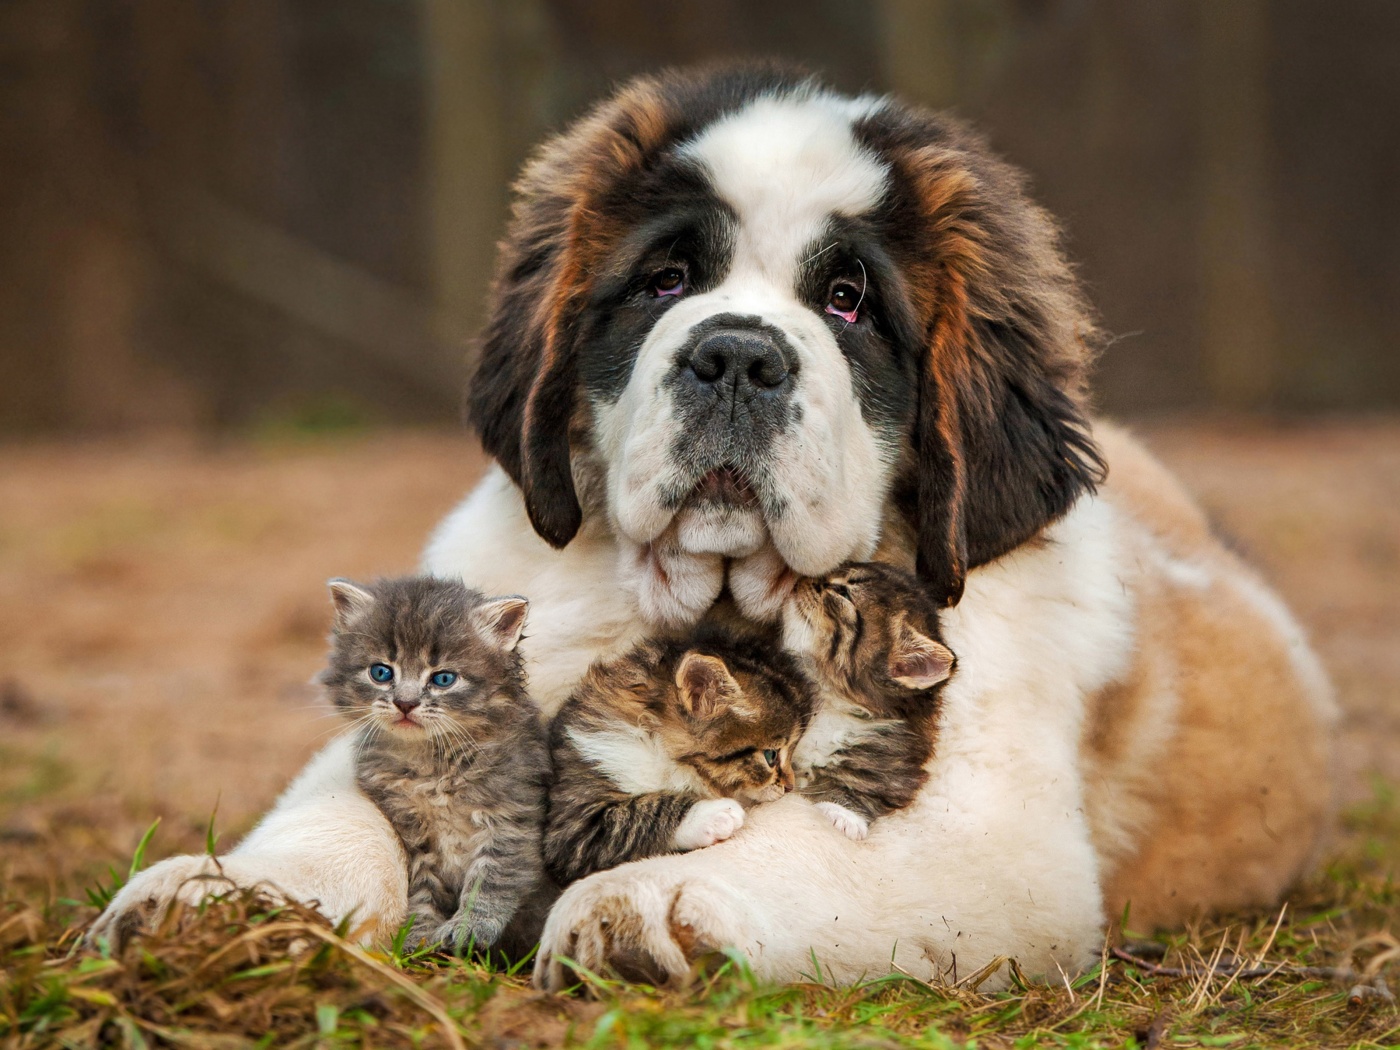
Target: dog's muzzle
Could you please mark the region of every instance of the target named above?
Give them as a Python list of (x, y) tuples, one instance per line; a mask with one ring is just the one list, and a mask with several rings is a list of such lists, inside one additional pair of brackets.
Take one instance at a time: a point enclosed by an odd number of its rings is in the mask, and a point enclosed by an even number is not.
[(711, 389), (723, 405), (734, 406), (751, 403), (757, 398), (782, 398), (790, 384), (791, 370), (779, 347), (763, 332), (750, 329), (720, 328), (702, 337), (695, 345), (688, 362), (688, 369), (697, 387)]
[(694, 326), (686, 347), (677, 355), (672, 394), (684, 426), (675, 452), (678, 462), (689, 468), (695, 477), (726, 464), (737, 465), (746, 472), (761, 471), (773, 440), (788, 426), (793, 414), (793, 397), (797, 374), (797, 358), (782, 331), (756, 317), (721, 313)]

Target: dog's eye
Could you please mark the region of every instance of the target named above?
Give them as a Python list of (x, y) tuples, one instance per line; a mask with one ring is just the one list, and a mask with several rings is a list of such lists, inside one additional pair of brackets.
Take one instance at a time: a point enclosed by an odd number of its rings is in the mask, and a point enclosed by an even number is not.
[(833, 286), (828, 303), (825, 308), (825, 312), (841, 318), (848, 323), (853, 323), (857, 320), (861, 297), (860, 291), (851, 284), (842, 282)]
[(659, 271), (651, 276), (649, 287), (652, 295), (658, 298), (675, 296), (679, 296), (685, 290), (685, 272), (679, 268), (671, 267)]
[(380, 683), (386, 683), (390, 681), (394, 678), (394, 673), (392, 668), (385, 664), (381, 663), (375, 663), (369, 667), (369, 674), (373, 681)]

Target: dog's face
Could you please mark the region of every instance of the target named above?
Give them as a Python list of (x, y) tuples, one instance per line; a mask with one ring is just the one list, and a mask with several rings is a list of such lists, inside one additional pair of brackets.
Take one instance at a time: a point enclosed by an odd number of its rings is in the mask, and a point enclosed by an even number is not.
[(1100, 467), (1080, 413), (1082, 372), (1092, 333), (1047, 219), (1021, 196), (1017, 177), (959, 127), (878, 99), (844, 99), (774, 69), (746, 68), (637, 81), (544, 149), (523, 176), (472, 398), (472, 415), (486, 446), (521, 485), (534, 527), (555, 546), (569, 542), (587, 515), (640, 546), (671, 532), (670, 544), (690, 553), (746, 558), (769, 546), (798, 574), (821, 574), (844, 560), (871, 556), (889, 512), (904, 514), (917, 537), (919, 572), (946, 600), (956, 601), (966, 569), (1024, 542), (1092, 485)]
[(878, 541), (882, 510), (912, 406), (911, 362), (900, 357), (878, 314), (873, 244), (861, 245), (857, 224), (884, 196), (887, 173), (856, 141), (850, 129), (860, 105), (823, 96), (800, 100), (764, 99), (717, 121), (674, 149), (645, 176), (651, 206), (642, 228), (612, 260), (613, 283), (596, 288), (578, 353), (579, 378), (596, 422), (594, 441), (607, 471), (607, 506), (616, 527), (637, 543), (651, 541), (675, 521), (683, 549), (734, 556), (751, 555), (769, 537), (793, 570), (816, 573), (849, 555), (867, 556)]

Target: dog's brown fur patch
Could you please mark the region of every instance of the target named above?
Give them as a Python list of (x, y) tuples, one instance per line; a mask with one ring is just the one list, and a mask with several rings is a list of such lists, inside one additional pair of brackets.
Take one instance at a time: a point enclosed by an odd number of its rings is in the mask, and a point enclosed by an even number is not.
[(1123, 524), (1144, 564), (1164, 554), (1201, 571), (1201, 581), (1178, 582), (1162, 571), (1147, 571), (1135, 579), (1139, 633), (1135, 660), (1129, 673), (1089, 701), (1083, 749), (1088, 814), (1103, 864), (1106, 915), (1115, 921), (1130, 904), (1130, 928), (1140, 930), (1177, 925), (1201, 912), (1273, 904), (1306, 869), (1334, 810), (1328, 697), (1300, 673), (1287, 642), (1253, 597), (1263, 588), (1251, 570), (1214, 540), (1203, 517), (1155, 460), (1118, 429), (1101, 426), (1096, 432), (1115, 468), (1104, 495), (1128, 519)]

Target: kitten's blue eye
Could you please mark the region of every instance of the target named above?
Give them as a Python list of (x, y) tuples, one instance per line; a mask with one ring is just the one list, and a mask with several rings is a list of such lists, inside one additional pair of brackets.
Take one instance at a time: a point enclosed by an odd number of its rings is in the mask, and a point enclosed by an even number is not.
[(433, 685), (441, 688), (445, 688), (450, 686), (456, 682), (458, 676), (455, 672), (447, 671), (440, 671), (433, 675), (431, 681)]
[(763, 757), (766, 763), (771, 767), (775, 766), (777, 761), (778, 753), (775, 749), (767, 749), (763, 751)]
[(381, 683), (386, 683), (390, 681), (394, 678), (394, 672), (392, 668), (385, 664), (381, 663), (377, 663), (370, 666), (369, 673), (373, 681)]

